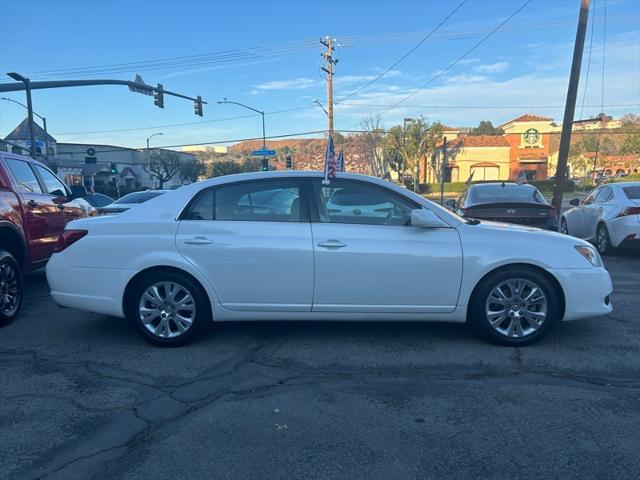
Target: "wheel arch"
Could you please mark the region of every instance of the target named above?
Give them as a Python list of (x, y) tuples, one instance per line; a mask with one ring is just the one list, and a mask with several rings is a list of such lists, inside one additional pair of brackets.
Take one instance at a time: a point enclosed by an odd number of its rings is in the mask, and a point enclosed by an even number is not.
[(534, 264), (520, 262), (502, 265), (491, 270), (478, 280), (471, 293), (467, 307), (466, 317), (468, 321), (473, 301), (478, 292), (479, 288), (488, 277), (504, 270), (515, 268), (519, 268), (536, 272), (543, 276), (553, 284), (559, 294), (560, 302), (560, 319), (564, 318), (566, 307), (565, 294), (561, 284), (557, 278), (547, 270)]
[(200, 289), (206, 299), (209, 306), (211, 318), (213, 317), (213, 309), (211, 299), (209, 293), (200, 280), (190, 273), (183, 269), (177, 267), (166, 265), (159, 265), (146, 268), (140, 271), (130, 278), (125, 287), (122, 299), (122, 310), (126, 315), (128, 310), (127, 310), (135, 284), (143, 278), (154, 274), (163, 273), (178, 273), (186, 276), (192, 280)]
[(11, 222), (0, 221), (0, 236), (2, 240), (0, 243), (0, 250), (8, 251), (16, 260), (23, 270), (26, 265), (27, 257), (26, 244), (23, 236)]

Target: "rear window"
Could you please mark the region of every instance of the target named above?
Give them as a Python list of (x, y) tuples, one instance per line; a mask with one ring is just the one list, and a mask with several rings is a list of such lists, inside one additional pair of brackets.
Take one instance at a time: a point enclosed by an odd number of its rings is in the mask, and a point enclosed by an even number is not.
[(122, 197), (113, 203), (116, 204), (140, 204), (161, 195), (165, 192), (152, 192), (139, 192), (128, 194)]
[(628, 199), (632, 200), (636, 200), (640, 199), (640, 185), (636, 186), (623, 187), (623, 190)]
[(520, 185), (505, 185), (504, 187), (500, 185), (479, 185), (469, 190), (469, 203), (473, 204), (515, 202), (547, 204), (546, 200), (535, 187)]

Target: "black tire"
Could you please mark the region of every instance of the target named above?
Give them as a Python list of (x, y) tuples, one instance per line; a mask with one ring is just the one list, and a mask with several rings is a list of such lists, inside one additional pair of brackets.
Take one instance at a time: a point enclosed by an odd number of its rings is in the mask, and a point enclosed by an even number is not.
[(613, 249), (611, 244), (610, 239), (606, 225), (600, 223), (597, 228), (595, 243), (596, 247), (598, 251), (601, 255), (607, 255), (613, 253)]
[[(134, 322), (139, 330), (146, 339), (157, 346), (168, 347), (175, 347), (187, 344), (203, 333), (211, 321), (211, 306), (207, 295), (199, 283), (189, 276), (179, 272), (167, 271), (150, 273), (139, 278), (133, 286), (125, 306), (127, 318)], [(178, 285), (192, 296), (194, 308), (193, 316), (188, 315), (176, 305), (163, 307), (158, 304), (156, 310), (161, 310), (163, 315), (166, 307), (168, 313), (166, 318), (158, 318), (158, 322), (154, 321), (145, 323), (139, 310), (142, 301), (147, 302), (141, 306), (153, 308), (153, 302), (149, 301), (147, 296), (143, 301), (143, 296), (146, 290), (161, 282), (172, 283)], [(181, 312), (186, 317), (191, 318), (191, 323), (184, 333), (180, 333), (176, 336), (171, 336), (171, 329), (178, 330), (178, 326), (183, 324), (176, 321), (175, 316)], [(151, 333), (150, 328), (156, 328), (162, 320), (166, 322), (166, 328), (158, 334)], [(158, 295), (167, 297), (165, 287), (158, 287)], [(180, 297), (180, 291), (175, 298), (178, 303), (186, 297)]]
[[(510, 267), (498, 271), (483, 279), (475, 291), (471, 300), (468, 312), (468, 321), (477, 333), (490, 342), (498, 345), (509, 346), (523, 346), (535, 343), (548, 333), (555, 323), (561, 319), (561, 295), (557, 286), (553, 283), (543, 274), (533, 269), (522, 267)], [(546, 317), (538, 324), (534, 324), (529, 318), (534, 319), (533, 315), (529, 311), (529, 307), (518, 307), (518, 302), (511, 300), (518, 311), (511, 311), (510, 305), (505, 307), (505, 312), (509, 312), (508, 315), (517, 315), (517, 319), (507, 315), (497, 327), (492, 326), (487, 313), (489, 296), (495, 288), (504, 284), (509, 281), (524, 280), (520, 295), (526, 294), (531, 291), (530, 283), (542, 291), (546, 300)], [(520, 323), (521, 336), (512, 336), (507, 334), (512, 321)], [(539, 309), (539, 306), (532, 305), (531, 309)], [(500, 316), (496, 314), (494, 318), (499, 321)], [(526, 311), (525, 317), (519, 316)], [(508, 331), (503, 333), (498, 329)], [(534, 312), (537, 316), (540, 312)], [(495, 303), (490, 305), (495, 307)]]
[(23, 296), (23, 282), (21, 269), (19, 264), (11, 253), (0, 249), (0, 326), (6, 325), (12, 322), (18, 314), (22, 304)]
[(570, 235), (567, 224), (566, 220), (563, 218), (561, 219), (560, 228), (559, 232), (566, 235)]

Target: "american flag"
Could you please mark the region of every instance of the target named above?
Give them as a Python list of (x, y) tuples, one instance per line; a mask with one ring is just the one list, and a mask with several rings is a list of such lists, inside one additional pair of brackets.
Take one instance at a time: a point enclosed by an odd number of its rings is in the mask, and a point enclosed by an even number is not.
[(524, 170), (520, 170), (520, 171), (516, 179), (516, 182), (518, 185), (527, 184), (527, 178), (525, 173)]
[(325, 162), (324, 171), (325, 181), (336, 177), (337, 165), (334, 148), (333, 140), (331, 135), (329, 135), (325, 157)]
[(341, 149), (337, 161), (337, 168), (338, 172), (344, 172), (345, 170), (345, 161), (343, 149)]

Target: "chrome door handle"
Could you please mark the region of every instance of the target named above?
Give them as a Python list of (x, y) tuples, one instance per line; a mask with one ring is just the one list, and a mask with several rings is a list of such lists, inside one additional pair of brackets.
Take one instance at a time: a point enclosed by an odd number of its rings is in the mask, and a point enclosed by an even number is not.
[(208, 239), (205, 237), (198, 236), (184, 241), (185, 244), (196, 245), (205, 245), (213, 243), (213, 241)]
[(317, 246), (321, 247), (330, 248), (342, 248), (347, 246), (347, 243), (342, 242), (338, 240), (332, 239), (331, 240), (323, 241), (317, 243)]

